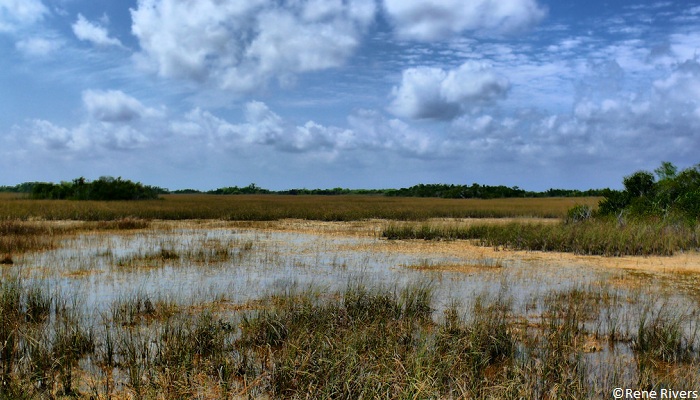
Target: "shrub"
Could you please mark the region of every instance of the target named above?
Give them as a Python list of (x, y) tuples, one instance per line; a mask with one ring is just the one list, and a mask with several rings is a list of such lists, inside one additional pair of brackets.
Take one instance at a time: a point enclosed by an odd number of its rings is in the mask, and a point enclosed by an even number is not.
[(69, 182), (61, 182), (60, 184), (44, 183), (38, 183), (33, 186), (31, 194), (31, 198), (36, 199), (59, 199), (82, 200), (137, 200), (154, 199), (158, 198), (158, 194), (165, 190), (155, 187), (142, 185), (139, 181), (135, 183), (129, 180), (122, 180), (121, 178), (101, 177), (97, 180), (91, 182), (82, 177)]
[(657, 217), (666, 218), (670, 216), (696, 222), (700, 217), (700, 164), (694, 166), (677, 173), (677, 168), (669, 162), (665, 162), (654, 171), (660, 180), (656, 181), (652, 173), (645, 171), (638, 171), (624, 178), (624, 191), (605, 191), (603, 200), (599, 203), (599, 214), (604, 215), (621, 215), (626, 212), (635, 217)]

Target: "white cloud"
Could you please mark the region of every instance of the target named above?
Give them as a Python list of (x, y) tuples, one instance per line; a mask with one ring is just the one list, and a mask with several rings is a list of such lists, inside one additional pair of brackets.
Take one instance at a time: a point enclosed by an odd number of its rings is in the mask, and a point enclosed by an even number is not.
[(296, 124), (281, 117), (262, 102), (250, 101), (244, 107), (244, 121), (240, 123), (233, 123), (198, 108), (191, 110), (182, 118), (170, 123), (169, 130), (178, 138), (194, 143), (198, 146), (204, 146), (214, 152), (229, 152), (253, 154), (264, 149), (272, 149), (282, 153), (303, 153), (310, 156), (322, 156), (327, 160), (358, 150), (375, 154), (379, 152), (387, 152), (415, 158), (425, 158), (434, 157), (444, 152), (443, 143), (397, 119), (390, 119), (373, 110), (361, 110), (349, 116), (347, 127), (327, 126), (314, 121), (308, 121), (302, 124)]
[(65, 128), (56, 126), (49, 121), (41, 120), (32, 120), (27, 130), (30, 134), (33, 143), (47, 149), (54, 150), (60, 150), (70, 148), (75, 148), (76, 146), (72, 136), (70, 130)]
[(659, 113), (663, 110), (666, 115), (672, 118), (678, 118), (682, 120), (690, 119), (694, 120), (696, 128), (700, 127), (700, 63), (696, 60), (688, 60), (681, 64), (666, 78), (657, 80), (653, 83), (654, 93), (657, 97), (658, 105), (656, 105), (655, 112)]
[(302, 125), (296, 125), (283, 119), (265, 104), (258, 101), (251, 101), (244, 106), (245, 122), (234, 124), (217, 117), (210, 113), (197, 108), (186, 114), (184, 120), (173, 122), (170, 126), (172, 131), (177, 135), (187, 138), (197, 138), (201, 141), (207, 142), (211, 148), (238, 150), (252, 146), (260, 146), (271, 147), (284, 152), (333, 152), (339, 149), (353, 146), (354, 138), (351, 130), (325, 126), (312, 121), (308, 121)]
[(152, 144), (152, 140), (137, 127), (125, 125), (117, 126), (109, 126), (104, 124), (96, 125), (88, 125), (92, 131), (97, 130), (100, 136), (101, 144), (105, 148), (113, 150), (131, 150), (144, 148), (150, 144)]
[(134, 126), (108, 124), (98, 121), (86, 121), (72, 128), (58, 126), (49, 121), (37, 119), (31, 120), (27, 126), (18, 130), (19, 134), (28, 137), (32, 145), (51, 153), (59, 153), (66, 157), (90, 155), (94, 155), (105, 150), (118, 151), (141, 149), (153, 142), (141, 129)]
[(473, 62), (468, 62), (455, 69), (446, 71), (440, 68), (422, 67), (408, 69), (403, 72), (401, 86), (393, 88), (392, 93), (393, 100), (389, 108), (392, 113), (398, 116), (416, 119), (451, 119), (463, 113), (472, 107), (488, 103), (505, 95), (510, 86), (508, 79), (497, 73), (489, 65)]
[(41, 57), (49, 55), (61, 48), (63, 44), (60, 40), (48, 37), (29, 37), (18, 41), (15, 45), (16, 48), (26, 56), (35, 57)]
[(623, 89), (618, 81), (622, 76), (616, 63), (594, 66), (595, 74), (582, 76), (588, 87), (574, 103), (570, 112), (552, 113), (523, 109), (519, 112), (503, 116), (480, 114), (468, 114), (454, 120), (451, 125), (455, 148), (486, 160), (516, 160), (522, 165), (605, 165), (616, 164), (627, 170), (634, 168), (648, 168), (652, 164), (669, 159), (696, 163), (696, 150), (700, 145), (700, 62), (689, 60), (679, 65), (660, 79), (649, 81), (635, 92)]
[(119, 91), (85, 90), (82, 95), (83, 105), (89, 117), (74, 127), (63, 127), (42, 119), (32, 119), (23, 127), (15, 127), (15, 133), (20, 137), (27, 137), (31, 144), (51, 153), (58, 152), (67, 157), (78, 155), (96, 154), (102, 151), (119, 151), (141, 149), (162, 139), (167, 127), (164, 118), (164, 112), (145, 107), (140, 101)]
[(335, 67), (343, 64), (359, 46), (362, 35), (375, 16), (374, 0), (290, 0), (286, 1), (260, 0), (222, 3), (214, 0), (202, 0), (194, 3), (175, 0), (139, 0), (137, 8), (132, 10), (132, 31), (138, 39), (142, 50), (138, 57), (141, 65), (152, 68), (161, 76), (182, 78), (238, 92), (252, 91), (266, 85), (269, 80), (289, 81), (295, 74)]
[(480, 33), (503, 34), (511, 33), (528, 28), (540, 22), (546, 16), (546, 9), (537, 4), (536, 0), (475, 0), (471, 1), (455, 0), (432, 1), (426, 0), (384, 0), (384, 8), (400, 37), (423, 41), (430, 41), (444, 39), (470, 31), (480, 31)]
[(275, 144), (285, 136), (285, 125), (281, 117), (269, 109), (267, 105), (258, 101), (251, 101), (246, 104), (245, 109), (245, 114), (247, 123), (236, 126), (237, 133), (248, 143), (267, 144)]
[(99, 46), (122, 46), (121, 42), (118, 39), (109, 37), (107, 29), (100, 25), (88, 21), (82, 14), (78, 14), (78, 17), (76, 21), (72, 26), (73, 31), (77, 38), (83, 41), (87, 41)]
[(442, 140), (438, 140), (427, 134), (398, 119), (387, 118), (376, 110), (367, 110), (361, 109), (348, 117), (349, 128), (354, 134), (354, 147), (375, 152), (387, 151), (411, 158), (433, 158), (445, 153), (444, 148), (450, 144)]
[(0, 0), (0, 32), (12, 32), (19, 28), (30, 25), (42, 19), (48, 13), (48, 9), (44, 6), (41, 0)]
[(92, 117), (100, 121), (107, 122), (127, 122), (136, 120), (145, 116), (151, 116), (156, 117), (162, 114), (157, 110), (145, 107), (140, 101), (118, 90), (101, 91), (99, 90), (87, 90), (82, 93), (83, 104), (85, 108)]

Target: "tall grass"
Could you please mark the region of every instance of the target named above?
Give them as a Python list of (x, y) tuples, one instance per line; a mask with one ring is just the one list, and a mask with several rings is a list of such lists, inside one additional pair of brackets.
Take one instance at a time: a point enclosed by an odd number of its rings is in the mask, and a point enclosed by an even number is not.
[(673, 363), (689, 361), (697, 354), (699, 343), (696, 343), (698, 326), (694, 327), (696, 331), (689, 333), (684, 330), (685, 323), (680, 315), (668, 311), (668, 307), (662, 307), (656, 311), (647, 306), (638, 322), (636, 336), (631, 347), (642, 357), (642, 362), (655, 361), (660, 361), (668, 363)]
[(671, 255), (679, 251), (693, 250), (700, 247), (700, 225), (670, 225), (660, 221), (634, 221), (623, 225), (613, 220), (590, 220), (585, 222), (548, 224), (515, 222), (506, 224), (439, 225), (427, 223), (400, 224), (392, 223), (385, 228), (382, 235), (389, 239), (415, 239), (436, 240), (475, 239), (478, 244), (485, 246), (501, 247), (506, 249), (544, 251), (572, 252), (577, 254), (613, 256), (632, 255)]
[(67, 302), (58, 299), (44, 288), (35, 284), (28, 285), (16, 276), (4, 278), (0, 283), (0, 398), (31, 398), (41, 395), (51, 397), (57, 394), (68, 396), (75, 396), (76, 374), (79, 361), (95, 351), (95, 339), (89, 325), (82, 315), (74, 309), (65, 307)]
[(471, 199), (400, 198), (375, 196), (314, 196), (258, 195), (225, 196), (205, 195), (165, 195), (162, 200), (128, 201), (109, 201), (29, 200), (6, 194), (0, 194), (0, 219), (33, 219), (101, 221), (128, 218), (181, 220), (186, 219), (271, 220), (290, 218), (331, 221), (343, 221), (376, 218), (403, 220), (421, 220), (429, 218), (454, 218), (515, 217), (520, 216), (554, 218), (563, 218), (569, 208), (577, 204), (597, 205), (598, 198), (526, 198), (483, 200)]
[(13, 220), (0, 220), (0, 264), (13, 264), (12, 255), (28, 251), (53, 247), (55, 230), (45, 225), (37, 224), (31, 224)]
[[(520, 314), (505, 291), (496, 296), (480, 296), (466, 306), (453, 300), (440, 315), (435, 315), (431, 284), (419, 283), (396, 289), (353, 283), (340, 292), (327, 293), (320, 289), (290, 290), (263, 299), (259, 309), (222, 313), (193, 304), (150, 318), (158, 313), (159, 305), (144, 305), (154, 297), (142, 292), (116, 300), (110, 313), (103, 316), (100, 330), (95, 328), (95, 320), (61, 296), (13, 277), (0, 282), (0, 398), (233, 398), (239, 397), (304, 398), (608, 398), (613, 387), (695, 387), (700, 384), (697, 315), (668, 307), (643, 307), (640, 315), (630, 315), (630, 325), (622, 335), (612, 334), (598, 323), (606, 308), (622, 310), (627, 306), (615, 289), (579, 286), (538, 296), (535, 315)], [(607, 352), (587, 348), (586, 341), (593, 337), (608, 341)], [(123, 308), (134, 308), (135, 317), (126, 317)], [(668, 366), (685, 373), (668, 373)]]

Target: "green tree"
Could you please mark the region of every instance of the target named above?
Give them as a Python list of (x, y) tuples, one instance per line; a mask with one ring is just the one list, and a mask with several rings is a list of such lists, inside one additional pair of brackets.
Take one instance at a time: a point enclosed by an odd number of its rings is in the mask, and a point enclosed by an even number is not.
[(654, 176), (650, 172), (644, 171), (638, 171), (624, 178), (623, 182), (626, 192), (631, 198), (647, 196), (653, 195), (655, 180)]
[(659, 181), (670, 180), (676, 177), (678, 169), (675, 165), (670, 162), (664, 161), (661, 166), (655, 169), (654, 171)]

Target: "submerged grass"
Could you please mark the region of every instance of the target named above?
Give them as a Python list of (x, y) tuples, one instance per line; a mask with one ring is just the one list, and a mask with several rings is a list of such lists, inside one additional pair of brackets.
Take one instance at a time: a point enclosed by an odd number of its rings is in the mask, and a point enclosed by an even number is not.
[(700, 248), (700, 225), (670, 225), (663, 222), (651, 222), (646, 221), (623, 224), (610, 220), (593, 220), (577, 223), (558, 223), (552, 224), (515, 222), (504, 224), (439, 225), (427, 223), (390, 224), (382, 231), (382, 236), (389, 239), (414, 239), (437, 240), (474, 239), (479, 245), (518, 250), (551, 251), (568, 252), (587, 255), (622, 256), (627, 255), (671, 255), (679, 251), (694, 250)]
[(149, 221), (127, 217), (111, 221), (87, 222), (64, 224), (48, 224), (36, 221), (25, 221), (17, 219), (4, 219), (0, 218), (0, 264), (14, 264), (13, 256), (20, 255), (29, 251), (46, 250), (55, 248), (60, 239), (67, 234), (92, 230), (121, 230), (144, 229), (150, 225)]
[(120, 268), (159, 268), (169, 265), (179, 266), (221, 263), (232, 260), (239, 260), (252, 254), (256, 244), (249, 240), (245, 241), (233, 240), (225, 241), (214, 239), (206, 239), (181, 246), (174, 243), (164, 242), (154, 248), (120, 256), (116, 256), (110, 252), (105, 253), (105, 257), (110, 257), (112, 264)]

